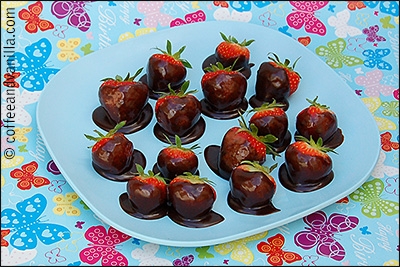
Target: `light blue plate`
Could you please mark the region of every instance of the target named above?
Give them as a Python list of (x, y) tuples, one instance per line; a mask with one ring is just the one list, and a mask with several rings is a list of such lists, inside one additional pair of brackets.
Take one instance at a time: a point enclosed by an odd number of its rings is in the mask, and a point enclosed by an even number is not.
[[(377, 162), (380, 146), (380, 138), (378, 129), (374, 119), (364, 104), (347, 84), (327, 65), (323, 61), (297, 41), (279, 32), (258, 25), (236, 22), (202, 22), (172, 28), (130, 39), (88, 55), (65, 67), (51, 79), (42, 93), (37, 108), (37, 120), (38, 126), (50, 154), (65, 178), (80, 197), (102, 220), (124, 233), (149, 242), (172, 246), (202, 246), (218, 244), (242, 238), (281, 226), (321, 209), (346, 196), (357, 189), (369, 176)], [(282, 211), (266, 216), (257, 216), (238, 214), (227, 206), (228, 182), (216, 176), (207, 166), (203, 153), (199, 155), (199, 168), (202, 176), (207, 177), (216, 183), (217, 198), (213, 209), (225, 217), (223, 222), (214, 226), (200, 229), (186, 228), (178, 225), (166, 217), (154, 221), (137, 219), (126, 214), (119, 206), (119, 195), (126, 191), (126, 183), (114, 182), (103, 178), (92, 169), (91, 152), (88, 148), (93, 143), (84, 137), (84, 133), (92, 134), (94, 129), (100, 130), (91, 119), (92, 111), (99, 106), (98, 89), (102, 78), (118, 75), (125, 76), (127, 72), (134, 73), (141, 67), (145, 67), (150, 56), (155, 53), (154, 47), (165, 48), (167, 38), (173, 43), (173, 53), (186, 44), (186, 49), (181, 56), (192, 64), (193, 69), (189, 69), (187, 78), (191, 81), (190, 89), (200, 89), (196, 95), (200, 101), (203, 97), (200, 84), (203, 73), (201, 66), (204, 59), (214, 52), (216, 47), (221, 41), (220, 32), (235, 36), (240, 42), (244, 39), (256, 39), (249, 47), (251, 52), (250, 61), (255, 63), (248, 85), (247, 100), (254, 94), (256, 72), (262, 62), (267, 61), (267, 52), (274, 52), (282, 59), (288, 58), (293, 61), (301, 56), (296, 68), (302, 77), (299, 90), (289, 98), (290, 106), (288, 113), (291, 134), (295, 133), (295, 118), (300, 111), (310, 105), (305, 98), (313, 99), (317, 95), (320, 103), (328, 105), (337, 115), (339, 126), (344, 132), (345, 142), (336, 150), (340, 155), (331, 154), (335, 177), (331, 183), (322, 189), (309, 193), (296, 193), (288, 190), (280, 185), (276, 168), (272, 173), (277, 182), (277, 190), (272, 203)], [(127, 136), (134, 144), (136, 148), (145, 154), (147, 161), (146, 171), (151, 169), (160, 150), (166, 146), (153, 136), (153, 127), (156, 121), (155, 116), (144, 130)], [(202, 149), (212, 144), (220, 145), (224, 135), (228, 129), (239, 124), (236, 119), (225, 121), (216, 120), (203, 116), (206, 122), (206, 132), (198, 141)], [(270, 166), (275, 163), (269, 155), (265, 165)], [(276, 159), (280, 167), (284, 157)], [(150, 104), (154, 107), (155, 101), (150, 99)]]

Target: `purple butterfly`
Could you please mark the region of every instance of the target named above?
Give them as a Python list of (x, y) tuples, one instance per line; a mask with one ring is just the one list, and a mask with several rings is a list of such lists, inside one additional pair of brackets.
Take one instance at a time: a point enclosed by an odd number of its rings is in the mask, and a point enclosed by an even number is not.
[(173, 261), (173, 265), (176, 266), (190, 266), (190, 265), (193, 261), (194, 260), (194, 256), (193, 255), (190, 255), (182, 257), (182, 259), (176, 259)]
[(84, 32), (88, 30), (91, 25), (91, 21), (88, 14), (85, 9), (86, 2), (93, 2), (91, 1), (54, 1), (51, 7), (51, 13), (59, 19), (63, 18), (68, 16), (68, 24), (79, 29)]
[(307, 250), (317, 246), (317, 254), (334, 259), (334, 260), (339, 261), (343, 260), (345, 256), (345, 251), (343, 247), (334, 237), (335, 234), (342, 232), (348, 231), (356, 227), (359, 221), (358, 217), (350, 216), (346, 216), (342, 214), (334, 213), (330, 215), (329, 220), (323, 211), (318, 211), (303, 218), (304, 222), (312, 228), (305, 227), (308, 231), (302, 231), (296, 234), (294, 238), (295, 244), (300, 247)]
[(376, 34), (379, 30), (379, 26), (377, 25), (374, 26), (370, 26), (369, 28), (364, 28), (362, 32), (363, 32), (363, 34), (367, 35), (366, 41), (367, 40), (369, 42), (373, 42), (378, 41), (376, 42), (385, 41), (387, 40), (382, 36), (379, 36)]

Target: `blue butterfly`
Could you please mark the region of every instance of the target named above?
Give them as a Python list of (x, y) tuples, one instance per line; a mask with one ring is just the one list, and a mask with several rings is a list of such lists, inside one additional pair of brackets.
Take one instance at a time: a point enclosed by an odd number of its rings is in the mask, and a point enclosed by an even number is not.
[(333, 12), (334, 12), (334, 10), (336, 6), (334, 5), (329, 5), (328, 10), (328, 11)]
[(7, 228), (14, 232), (10, 239), (10, 243), (16, 248), (20, 250), (33, 249), (37, 246), (37, 239), (39, 239), (43, 244), (48, 245), (58, 242), (62, 240), (68, 240), (71, 236), (71, 232), (65, 227), (60, 225), (48, 223), (44, 223), (40, 216), (44, 211), (47, 205), (47, 199), (41, 194), (37, 194), (18, 203), (16, 205), (17, 210), (8, 208), (3, 210), (1, 213), (1, 228), (3, 229)]
[(46, 62), (50, 55), (52, 50), (51, 44), (49, 40), (45, 38), (43, 38), (38, 41), (30, 45), (25, 48), (25, 54), (18, 52), (14, 53), (7, 61), (8, 66), (15, 69), (15, 71), (20, 72), (24, 75), (21, 80), (21, 86), (29, 91), (38, 91), (43, 90), (44, 86), (49, 80), (51, 75), (56, 74), (60, 69), (50, 68), (46, 67)]
[(363, 235), (367, 235), (372, 234), (369, 230), (368, 232), (368, 226), (363, 226), (365, 227), (360, 228), (360, 230)]
[(259, 8), (261, 8), (270, 5), (271, 3), (274, 4), (278, 2), (279, 1), (230, 1), (230, 6), (234, 9), (239, 12), (250, 11), (251, 9), (251, 3), (252, 3)]
[(288, 32), (289, 26), (285, 25), (287, 26), (279, 27), (278, 30), (279, 31), (291, 37), (292, 37), (292, 34)]
[(113, 2), (115, 1), (108, 1), (108, 5), (111, 6), (115, 6), (117, 5)]
[(380, 4), (379, 8), (380, 10), (380, 12), (395, 16), (399, 16), (399, 5), (398, 1), (363, 1), (363, 3), (367, 6), (371, 8), (373, 8), (377, 7), (378, 4)]
[(375, 66), (379, 69), (384, 70), (391, 70), (392, 66), (387, 62), (381, 59), (384, 57), (390, 54), (390, 49), (385, 48), (387, 49), (377, 49), (374, 51), (371, 49), (365, 50), (364, 49), (363, 54), (368, 59), (364, 60), (364, 65), (369, 68), (374, 68)]

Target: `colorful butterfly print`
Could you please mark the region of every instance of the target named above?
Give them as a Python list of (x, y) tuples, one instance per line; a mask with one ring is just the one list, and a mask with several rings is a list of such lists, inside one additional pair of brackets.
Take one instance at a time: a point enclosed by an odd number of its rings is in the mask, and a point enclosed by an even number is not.
[(115, 1), (108, 1), (108, 5), (111, 6), (115, 6), (117, 5), (113, 2)]
[[(392, 135), (390, 132), (386, 132), (382, 134), (381, 135), (381, 146), (382, 150), (386, 151), (387, 152), (392, 151), (392, 149), (397, 150), (399, 149), (399, 143), (397, 142), (393, 142), (391, 141)], [(398, 101), (397, 104), (398, 106)]]
[(41, 216), (47, 205), (47, 201), (44, 195), (40, 194), (37, 194), (16, 204), (16, 210), (8, 208), (1, 211), (2, 218), (1, 227), (4, 228), (11, 228), (12, 235), (10, 239), (10, 244), (20, 250), (32, 249), (36, 247), (38, 238), (44, 245), (50, 245), (62, 240), (70, 239), (71, 235), (70, 231), (65, 227), (61, 225), (49, 223), (44, 223)]
[(53, 180), (48, 188), (49, 191), (60, 194), (63, 190), (62, 191), (61, 186), (65, 185), (66, 183), (66, 181), (64, 180)]
[(397, 129), (397, 125), (391, 121), (384, 118), (378, 117), (373, 113), (381, 106), (381, 101), (379, 97), (370, 97), (368, 98), (364, 98), (360, 99), (362, 100), (373, 115), (375, 120), (376, 120), (379, 130), (380, 131), (391, 130), (395, 130)]
[(140, 21), (143, 20), (139, 18), (135, 18), (134, 24), (138, 26), (140, 26)]
[(348, 197), (345, 197), (335, 202), (336, 203), (348, 203), (349, 201)]
[(363, 235), (368, 235), (373, 234), (369, 231), (368, 230), (368, 226), (366, 226), (359, 228), (359, 229)]
[(372, 177), (377, 178), (381, 178), (381, 179), (385, 177), (385, 175), (390, 176), (394, 176), (399, 174), (399, 168), (390, 166), (384, 165), (384, 162), (386, 158), (386, 156), (385, 152), (381, 151), (379, 156), (378, 161), (374, 169), (371, 174)]
[(340, 261), (344, 259), (345, 255), (345, 251), (343, 247), (335, 238), (335, 234), (351, 230), (358, 225), (359, 219), (353, 216), (347, 216), (337, 213), (333, 213), (327, 218), (326, 214), (322, 211), (318, 211), (303, 218), (304, 222), (312, 228), (305, 227), (306, 231), (302, 231), (297, 233), (294, 238), (295, 244), (304, 249), (308, 250), (316, 246), (316, 250), (317, 254), (326, 257), (334, 259), (332, 260)]
[(378, 69), (385, 70), (391, 70), (392, 66), (387, 62), (382, 59), (384, 57), (390, 54), (390, 49), (376, 49), (374, 52), (372, 49), (368, 49), (363, 52), (363, 54), (366, 58), (365, 62), (364, 60), (364, 65), (369, 68), (372, 68), (377, 67)]
[(386, 41), (386, 39), (382, 36), (377, 35), (378, 30), (379, 32), (379, 26), (377, 25), (373, 25), (375, 26), (371, 26), (368, 28), (364, 28), (362, 32), (363, 34), (367, 35), (367, 36), (366, 40), (369, 42), (377, 42)]
[(147, 27), (152, 28), (156, 28), (160, 23), (160, 26), (164, 27), (169, 25), (170, 23), (174, 18), (171, 16), (160, 12), (160, 10), (163, 6), (164, 5), (164, 1), (140, 1), (137, 5), (137, 9), (139, 13), (144, 13), (145, 17), (143, 20), (143, 24)]
[(355, 22), (356, 22), (356, 24), (366, 27), (369, 25), (367, 21), (370, 18), (370, 14), (358, 13), (357, 14), (357, 18)]
[(62, 39), (66, 38), (65, 37), (65, 33), (64, 33), (69, 27), (66, 25), (56, 25), (55, 28), (54, 32), (53, 30), (53, 35)]
[(72, 207), (72, 203), (78, 199), (80, 197), (75, 193), (68, 193), (64, 195), (66, 196), (65, 197), (61, 194), (57, 195), (53, 197), (53, 202), (54, 202), (58, 205), (52, 209), (55, 215), (62, 215), (65, 213), (69, 216), (79, 216), (82, 212), (77, 208), (73, 206)]
[(399, 196), (399, 185), (398, 183), (399, 177), (395, 177), (397, 178), (387, 178), (386, 180), (387, 186), (385, 187), (385, 191), (390, 194), (395, 194), (393, 195)]
[(14, 80), (17, 79), (20, 75), (20, 73), (19, 72), (15, 72), (13, 73), (8, 73), (4, 74), (4, 78), (6, 79), (3, 83), (4, 86), (8, 87), (19, 88), (19, 84)]
[(91, 21), (89, 16), (85, 8), (86, 3), (93, 1), (55, 1), (51, 7), (51, 11), (59, 20), (68, 16), (67, 23), (73, 27), (77, 28), (83, 32), (85, 32), (89, 29), (91, 25)]
[(267, 27), (274, 26), (277, 24), (276, 21), (272, 20), (271, 17), (271, 12), (268, 11), (264, 13), (259, 16), (259, 20), (261, 21), (263, 26)]
[(346, 43), (344, 39), (338, 38), (337, 40), (331, 41), (327, 43), (327, 47), (325, 46), (321, 46), (317, 47), (315, 51), (318, 55), (327, 59), (326, 63), (332, 68), (336, 69), (338, 68), (342, 68), (344, 64), (350, 67), (363, 64), (363, 61), (359, 58), (352, 56), (345, 55), (342, 53), (346, 47)]
[(277, 3), (279, 1), (229, 1), (230, 6), (235, 10), (239, 12), (243, 12), (250, 11), (251, 9), (251, 3), (253, 3), (256, 7), (261, 8)]
[(175, 259), (172, 264), (174, 265), (172, 266), (190, 266), (190, 265), (193, 261), (194, 260), (194, 256), (190, 254), (191, 255), (185, 256), (183, 256), (182, 259)]
[(221, 8), (219, 8), (214, 12), (213, 17), (218, 21), (232, 21), (249, 22), (252, 18), (252, 14), (250, 11), (240, 12), (234, 10), (233, 9), (231, 13), (229, 9)]
[(201, 259), (210, 258), (214, 258), (214, 255), (208, 252), (208, 251), (210, 247), (211, 246), (206, 246), (202, 247), (198, 247), (194, 250), (199, 253), (198, 256)]
[(399, 16), (399, 3), (396, 1), (364, 1), (364, 3), (367, 7), (374, 8), (378, 6), (379, 3), (379, 8), (380, 12), (391, 15), (395, 16)]
[(198, 5), (199, 1), (193, 1), (191, 2), (192, 8), (193, 9), (200, 9), (200, 6)]
[(382, 18), (379, 20), (382, 24), (382, 26), (384, 29), (388, 29), (395, 28), (395, 25), (394, 25), (390, 23), (391, 17), (389, 16)]
[(347, 24), (350, 18), (350, 12), (346, 9), (342, 11), (337, 13), (336, 16), (332, 16), (328, 18), (328, 24), (333, 27), (335, 28), (335, 35), (340, 38), (346, 38), (347, 36), (348, 35), (352, 37), (354, 36), (361, 35), (362, 31), (356, 27), (350, 26)]
[(8, 235), (10, 233), (10, 229), (4, 229), (6, 230), (1, 230), (1, 247), (8, 247), (9, 245), (8, 241), (7, 241), (3, 238)]
[(160, 246), (158, 244), (148, 243), (144, 245), (143, 245), (142, 249), (138, 248), (132, 251), (131, 256), (135, 259), (140, 261), (139, 266), (172, 266), (172, 262), (166, 259), (156, 257), (155, 255), (159, 249)]
[(334, 10), (336, 6), (334, 5), (329, 5), (328, 7), (328, 11), (332, 12), (333, 14), (334, 12)]
[(89, 43), (85, 45), (80, 48), (80, 50), (84, 52), (84, 55), (87, 55), (95, 51), (91, 50), (91, 43)]
[(319, 259), (319, 256), (313, 255), (304, 255), (303, 260), (304, 261), (300, 264), (303, 266), (316, 266), (315, 262)]
[(170, 23), (170, 27), (180, 26), (181, 25), (198, 22), (205, 21), (206, 17), (205, 13), (201, 10), (200, 10), (193, 13), (186, 14), (184, 18), (185, 18), (185, 21), (179, 18), (177, 18), (171, 21)]
[(43, 10), (43, 4), (39, 1), (35, 3), (28, 6), (29, 11), (25, 9), (20, 10), (18, 14), (18, 15), (21, 20), (25, 20), (26, 25), (25, 28), (27, 32), (32, 33), (36, 33), (39, 28), (42, 32), (43, 31), (49, 30), (54, 28), (54, 26), (50, 21), (41, 19), (39, 17), (41, 13)]
[(76, 228), (83, 229), (82, 225), (86, 223), (83, 221), (77, 221), (75, 225)]
[(20, 145), (22, 146), (18, 146), (19, 152), (28, 152), (27, 148), (26, 150), (26, 145)]
[(392, 101), (390, 102), (386, 101), (382, 103), (382, 107), (385, 109), (381, 112), (386, 116), (390, 116), (399, 117), (399, 102), (397, 101)]
[(37, 250), (35, 249), (24, 250), (24, 251), (16, 249), (11, 250), (11, 254), (8, 248), (2, 248), (1, 251), (1, 265), (4, 266), (10, 266), (25, 265), (29, 265), (28, 263), (35, 258), (37, 254)]
[(86, 210), (90, 210), (90, 209), (83, 201), (82, 199), (79, 203), (82, 204), (84, 209)]
[(229, 4), (225, 1), (213, 1), (214, 6), (219, 6), (223, 8), (228, 8), (229, 6)]
[(1, 27), (7, 30), (8, 29), (12, 30), (11, 29), (14, 27), (12, 26), (7, 25), (7, 9), (9, 8), (13, 8), (20, 7), (25, 5), (30, 1), (1, 1)]
[(19, 165), (24, 161), (24, 157), (20, 156), (15, 156), (11, 159), (7, 159), (4, 155), (1, 158), (1, 167), (2, 169), (11, 168), (15, 167)]
[(285, 26), (279, 27), (278, 30), (279, 31), (289, 36), (290, 37), (292, 37), (292, 34), (288, 32), (289, 28), (286, 24)]
[(13, 140), (21, 142), (26, 143), (29, 141), (27, 137), (24, 135), (32, 131), (32, 127), (25, 127), (19, 128), (21, 127), (17, 127), (13, 129), (15, 133), (14, 135), (10, 137)]
[(71, 38), (67, 40), (69, 41), (63, 40), (61, 40), (57, 42), (57, 46), (61, 51), (57, 54), (57, 58), (61, 61), (66, 61), (67, 59), (71, 62), (72, 62), (80, 58), (80, 54), (79, 56), (76, 52), (72, 51), (79, 46), (81, 42), (81, 38)]
[(45, 253), (45, 257), (48, 258), (48, 262), (51, 264), (55, 264), (60, 263), (66, 261), (66, 259), (65, 257), (60, 255), (61, 250), (58, 248), (54, 248), (56, 249), (52, 249), (52, 250)]
[(297, 40), (302, 44), (305, 46), (309, 45), (311, 42), (311, 38), (308, 36), (304, 37), (299, 37)]
[(392, 94), (395, 89), (394, 87), (388, 85), (382, 84), (383, 73), (380, 69), (375, 69), (375, 70), (368, 72), (363, 75), (357, 76), (354, 80), (357, 85), (361, 85), (365, 88), (364, 92), (367, 96), (372, 97), (379, 97), (380, 93), (385, 96), (388, 96)]
[(321, 9), (327, 5), (330, 1), (320, 1), (316, 2), (304, 1), (290, 1), (290, 4), (296, 8), (294, 13), (290, 13), (287, 17), (286, 20), (289, 26), (298, 30), (304, 26), (305, 26), (305, 31), (309, 33), (321, 35), (322, 36), (326, 34), (326, 28), (324, 24), (320, 20), (315, 17), (315, 12)]
[(37, 162), (33, 161), (27, 164), (23, 165), (22, 165), (21, 169), (14, 169), (14, 170), (10, 172), (10, 176), (15, 179), (18, 179), (17, 187), (22, 190), (27, 190), (31, 189), (32, 185), (36, 187), (36, 188), (41, 187), (45, 185), (49, 185), (50, 181), (46, 178), (34, 175), (38, 168), (38, 166)]
[(347, 1), (348, 4), (347, 7), (349, 10), (354, 11), (357, 9), (361, 9), (366, 8), (366, 7), (362, 1)]
[(24, 200), (24, 199), (22, 196), (15, 194), (15, 187), (13, 183), (9, 183), (2, 187), (1, 190), (2, 195), (6, 196), (6, 198), (1, 201), (1, 206), (2, 208), (9, 207), (15, 207), (15, 204)]
[(85, 238), (89, 241), (93, 243), (83, 250), (78, 254), (82, 262), (92, 265), (96, 263), (101, 259), (102, 266), (128, 266), (128, 261), (124, 255), (119, 252), (115, 250), (116, 245), (126, 241), (132, 237), (127, 235), (120, 232), (112, 227), (109, 227), (108, 234), (106, 230), (103, 226), (92, 226), (85, 232)]
[(53, 160), (50, 160), (47, 165), (47, 171), (48, 171), (54, 175), (60, 175), (61, 173), (56, 165)]
[[(15, 108), (14, 112), (15, 116), (13, 119), (16, 124), (20, 124), (24, 126), (30, 125), (32, 121), (32, 117), (24, 108), (25, 105), (33, 104), (33, 103), (37, 102), (40, 96), (41, 91), (30, 92), (31, 91), (23, 90), (21, 94), (19, 90), (14, 90), (15, 102)], [(7, 109), (7, 90), (4, 90), (2, 94), (3, 102), (1, 105), (1, 119), (6, 119), (8, 110)]]
[(11, 141), (11, 143), (14, 142), (12, 138), (8, 136), (4, 136), (2, 137), (1, 138), (1, 152), (5, 151), (6, 150), (10, 150), (14, 151), (15, 150), (15, 146), (9, 144), (9, 142), (7, 140)]
[(29, 91), (39, 91), (44, 89), (45, 83), (47, 83), (52, 75), (56, 74), (60, 69), (48, 68), (46, 65), (46, 61), (50, 56), (52, 49), (52, 47), (50, 42), (47, 38), (43, 38), (38, 41), (26, 47), (25, 50), (26, 54), (19, 52), (14, 53), (15, 60), (12, 62), (7, 60), (7, 64), (12, 68), (15, 68), (16, 71), (20, 71), (24, 75), (21, 80), (20, 85), (24, 88)]
[(365, 49), (361, 46), (366, 43), (366, 39), (364, 38), (353, 38), (353, 37), (348, 39), (349, 45), (347, 47), (348, 50), (360, 53), (362, 53)]
[(399, 100), (399, 89), (396, 89), (393, 93), (394, 98), (398, 100)]
[(246, 246), (247, 242), (253, 241), (260, 240), (266, 236), (267, 236), (268, 232), (268, 231), (259, 234), (253, 235), (252, 236), (233, 241), (217, 245), (214, 246), (215, 251), (222, 255), (226, 255), (231, 252), (231, 257), (232, 259), (243, 263), (248, 265), (252, 263), (254, 259), (254, 256), (250, 249)]
[(399, 213), (399, 204), (396, 202), (382, 199), (380, 195), (381, 195), (384, 189), (384, 183), (378, 179), (374, 179), (365, 183), (358, 189), (348, 196), (354, 201), (359, 202), (364, 206), (360, 209), (362, 213), (369, 218), (381, 218), (381, 211), (388, 216), (392, 216)]
[(3, 175), (1, 175), (1, 189), (3, 187), (5, 183), (5, 179)]
[(267, 239), (267, 242), (260, 242), (257, 246), (258, 251), (262, 253), (267, 253), (267, 262), (274, 266), (279, 266), (283, 265), (283, 260), (287, 263), (291, 263), (302, 260), (302, 257), (298, 254), (293, 252), (285, 251), (282, 249), (285, 242), (284, 236), (280, 234), (271, 237)]

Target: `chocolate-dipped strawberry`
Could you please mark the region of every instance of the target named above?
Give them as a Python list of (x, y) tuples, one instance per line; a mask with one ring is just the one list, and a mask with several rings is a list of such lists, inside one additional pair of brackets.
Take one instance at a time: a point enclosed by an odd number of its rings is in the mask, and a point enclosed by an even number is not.
[(318, 96), (313, 100), (306, 99), (310, 104), (310, 106), (306, 108), (299, 113), (296, 118), (296, 125), (297, 133), (302, 136), (309, 139), (311, 135), (314, 139), (322, 138), (323, 142), (326, 147), (335, 148), (341, 145), (344, 139), (341, 129), (338, 128), (338, 123), (336, 115), (328, 106), (321, 104), (317, 102)]
[(181, 139), (175, 134), (175, 144), (172, 144), (168, 147), (161, 150), (158, 155), (156, 165), (153, 171), (157, 170), (161, 172), (162, 176), (167, 178), (171, 180), (177, 176), (182, 174), (186, 172), (196, 173), (198, 166), (198, 159), (197, 155), (192, 151), (200, 147), (197, 143), (189, 148), (182, 147)]
[(327, 153), (330, 152), (335, 152), (331, 149), (323, 146), (322, 138), (318, 138), (316, 143), (311, 136), (309, 140), (299, 135), (296, 142), (289, 145), (285, 153), (285, 163), (280, 166), (279, 173), (279, 178), (282, 185), (290, 190), (298, 192), (310, 192), (322, 188), (332, 181), (334, 175), (333, 175), (332, 167), (333, 169), (332, 160)]
[(223, 139), (219, 153), (218, 166), (219, 175), (228, 181), (233, 169), (240, 165), (241, 162), (245, 160), (251, 161), (255, 161), (262, 165), (265, 162), (267, 153), (274, 155), (272, 157), (279, 156), (269, 144), (277, 140), (277, 138), (270, 134), (263, 136), (259, 136), (257, 127), (251, 123), (249, 128), (241, 115), (239, 122), (241, 127), (234, 127), (228, 130)]
[(151, 170), (146, 175), (143, 169), (140, 165), (136, 165), (138, 173), (127, 182), (127, 193), (122, 194), (120, 197), (120, 203), (125, 212), (135, 217), (143, 219), (155, 219), (160, 218), (166, 215), (168, 210), (167, 201), (167, 185), (163, 177), (159, 176), (159, 174), (154, 174)]
[(211, 210), (216, 199), (216, 193), (213, 187), (209, 183), (211, 182), (206, 178), (201, 178), (190, 173), (186, 173), (178, 176), (172, 180), (168, 186), (168, 199), (171, 205), (168, 215), (175, 222), (184, 226), (197, 228), (210, 226), (218, 223), (222, 221), (223, 217)]
[(283, 105), (276, 103), (276, 99), (271, 103), (264, 103), (261, 107), (252, 109), (248, 112), (255, 112), (248, 123), (253, 124), (258, 128), (258, 135), (262, 136), (270, 134), (278, 138), (276, 141), (270, 144), (274, 148), (277, 153), (283, 152), (290, 143), (291, 139), (291, 135), (288, 129), (288, 119), (287, 115), (283, 109), (282, 110)]
[(276, 167), (277, 163), (270, 167), (270, 168), (262, 166), (255, 162), (247, 161), (243, 161), (239, 166), (234, 169), (229, 180), (230, 190), (228, 197), (228, 204), (231, 208), (240, 213), (258, 215), (265, 215), (280, 211), (274, 207), (271, 200), (276, 190), (276, 183), (274, 179), (270, 174)]
[(209, 72), (203, 75), (201, 82), (202, 90), (205, 98), (201, 101), (202, 107), (202, 112), (207, 116), (218, 119), (231, 119), (239, 116), (238, 110), (247, 110), (248, 103), (245, 97), (247, 89), (247, 80), (244, 75), (237, 71), (232, 71), (233, 65), (225, 68), (219, 61), (217, 64), (205, 69)]
[(167, 39), (166, 51), (157, 48), (161, 53), (153, 54), (149, 59), (147, 67), (147, 84), (151, 91), (149, 96), (153, 99), (157, 99), (159, 95), (159, 92), (169, 92), (168, 85), (169, 85), (174, 89), (179, 89), (184, 82), (187, 72), (186, 68), (192, 68), (190, 64), (187, 60), (179, 58), (184, 50), (185, 50), (186, 46), (184, 46), (177, 51), (176, 53), (172, 54), (172, 47), (171, 42)]
[[(155, 113), (157, 121), (156, 127), (161, 127), (162, 132), (155, 130), (156, 137), (162, 141), (167, 142), (165, 135), (172, 139), (177, 135), (182, 138), (182, 144), (187, 143), (186, 135), (191, 135), (193, 128), (200, 122), (201, 114), (201, 105), (199, 100), (195, 96), (190, 94), (197, 92), (196, 90), (187, 91), (189, 85), (189, 81), (186, 81), (182, 86), (179, 92), (177, 93), (169, 87), (170, 93), (163, 96), (158, 99), (155, 106)], [(204, 131), (204, 128), (200, 135), (197, 135), (195, 139), (199, 138)]]
[(287, 110), (289, 106), (288, 97), (297, 90), (300, 80), (300, 75), (293, 70), (299, 58), (294, 62), (293, 66), (289, 66), (291, 60), (286, 59), (284, 63), (281, 63), (277, 55), (272, 53), (275, 58), (269, 57), (270, 61), (262, 63), (257, 71), (256, 86), (256, 94), (249, 100), (251, 107), (258, 107), (267, 102), (271, 102), (275, 99), (277, 102), (285, 105), (282, 109)]
[(133, 143), (126, 138), (122, 133), (117, 133), (118, 130), (125, 125), (126, 121), (122, 121), (112, 130), (105, 135), (96, 130), (95, 131), (100, 137), (95, 137), (84, 134), (87, 139), (97, 142), (93, 146), (88, 147), (92, 149), (92, 160), (94, 165), (107, 172), (113, 174), (120, 174), (125, 172), (131, 168), (134, 148), (133, 147)]

